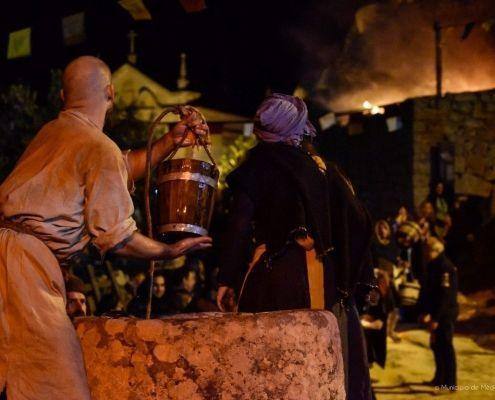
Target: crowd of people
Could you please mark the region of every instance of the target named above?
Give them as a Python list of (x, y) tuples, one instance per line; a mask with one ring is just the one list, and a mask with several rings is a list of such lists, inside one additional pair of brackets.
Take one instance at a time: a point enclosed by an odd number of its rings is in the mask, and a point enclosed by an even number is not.
[(434, 356), (436, 368), (435, 375), (431, 381), (425, 383), (449, 390), (456, 389), (456, 364), (453, 343), (454, 324), (458, 314), (457, 293), (458, 285), (457, 270), (446, 254), (446, 244), (449, 239), (449, 231), (452, 226), (449, 204), (444, 193), (444, 184), (440, 182), (434, 186), (431, 194), (420, 204), (416, 214), (411, 213), (404, 207), (400, 207), (396, 215), (386, 219), (379, 220), (375, 224), (372, 252), (375, 275), (378, 283), (378, 294), (369, 306), (362, 308), (361, 319), (367, 340), (368, 354), (370, 365), (377, 364), (385, 368), (386, 360), (387, 337), (396, 342), (400, 342), (401, 338), (396, 329), (399, 321), (407, 323), (421, 323), (430, 333), (430, 343)]
[[(456, 386), (456, 369), (453, 342), (454, 323), (458, 314), (457, 295), (457, 271), (445, 252), (449, 230), (452, 226), (448, 202), (443, 194), (444, 188), (442, 183), (438, 183), (434, 191), (418, 208), (417, 213), (411, 213), (402, 205), (395, 215), (375, 222), (371, 252), (377, 289), (370, 302), (362, 305), (360, 311), (362, 324), (367, 342), (367, 350), (370, 366), (376, 363), (384, 369), (386, 365), (387, 337), (396, 342), (402, 341), (397, 329), (398, 322), (411, 324), (419, 323), (431, 332), (431, 345), (436, 365), (435, 375), (431, 381), (425, 383), (449, 389)], [(128, 275), (119, 268), (112, 272), (119, 277), (120, 296), (111, 293), (116, 289), (109, 284), (99, 304), (93, 304), (93, 313), (101, 315), (126, 315), (141, 318), (145, 317), (150, 290), (152, 294), (151, 316), (157, 318), (181, 313), (218, 311), (215, 301), (218, 285), (217, 280), (218, 268), (206, 268), (207, 262), (197, 255), (187, 255), (175, 260), (159, 263), (152, 281), (143, 271)], [(93, 290), (74, 274), (66, 278), (67, 298), (67, 312), (72, 319), (91, 313), (86, 295)], [(110, 280), (104, 274), (98, 281)], [(113, 297), (112, 301), (105, 301), (105, 296)]]
[[(81, 277), (71, 274), (66, 278), (67, 296), (67, 313), (72, 317), (90, 314), (112, 316), (126, 315), (141, 318), (145, 318), (150, 290), (152, 295), (151, 307), (151, 316), (155, 318), (182, 313), (215, 311), (215, 292), (210, 281), (212, 277), (205, 270), (205, 264), (201, 257), (192, 255), (182, 257), (172, 262), (159, 263), (152, 280), (147, 273), (139, 271), (129, 274), (125, 273), (123, 269), (116, 269), (112, 270), (114, 277), (113, 285), (107, 271), (96, 277), (95, 284), (99, 291), (99, 301), (95, 300), (94, 289), (85, 279), (84, 270), (75, 269)], [(75, 304), (82, 296), (84, 300), (84, 312), (79, 304)]]

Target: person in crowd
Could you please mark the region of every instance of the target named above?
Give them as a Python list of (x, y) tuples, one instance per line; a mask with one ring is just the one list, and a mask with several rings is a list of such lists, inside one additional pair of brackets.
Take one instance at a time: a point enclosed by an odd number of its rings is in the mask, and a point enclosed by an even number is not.
[(175, 278), (176, 284), (172, 290), (171, 299), (171, 306), (174, 313), (187, 313), (200, 312), (217, 311), (215, 304), (206, 297), (204, 284), (205, 280), (205, 270), (203, 262), (198, 257), (187, 257), (183, 266), (175, 272)]
[(142, 272), (137, 272), (137, 273), (133, 275), (129, 282), (126, 285), (126, 290), (134, 297), (137, 295), (137, 291), (139, 287), (144, 281), (146, 279), (146, 275)]
[(397, 265), (399, 261), (400, 250), (397, 244), (391, 228), (389, 224), (386, 220), (380, 220), (376, 222), (372, 247), (373, 265), (381, 271), (387, 273), (389, 288), (385, 291), (386, 297), (381, 299), (381, 303), (385, 306), (387, 317), (386, 331), (388, 336), (393, 340), (397, 342), (401, 340), (396, 331), (396, 327), (399, 321), (400, 315), (399, 309), (400, 301), (398, 292), (394, 282), (394, 278), (397, 273)]
[(364, 329), (366, 339), (368, 359), (370, 366), (376, 363), (385, 369), (387, 349), (386, 343), (387, 335), (387, 320), (390, 307), (388, 299), (390, 288), (390, 279), (387, 272), (379, 269), (375, 269), (375, 276), (377, 280), (378, 288), (378, 292), (374, 301), (365, 307), (361, 315), (361, 323)]
[(67, 299), (66, 304), (66, 310), (69, 317), (73, 322), (76, 317), (82, 317), (87, 316), (87, 299), (85, 293), (84, 282), (76, 276), (70, 275), (66, 283), (66, 295)]
[[(155, 241), (139, 233), (132, 217), (134, 209), (130, 193), (134, 181), (143, 177), (146, 170), (146, 149), (123, 152), (103, 131), (106, 117), (113, 107), (115, 95), (109, 67), (97, 57), (82, 56), (69, 63), (63, 73), (61, 96), (64, 106), (57, 118), (44, 125), (30, 143), (13, 170), (0, 187), (0, 391), (7, 384), (8, 398), (28, 400), (90, 400), (80, 343), (65, 310), (64, 283), (60, 267), (66, 266), (71, 257), (91, 243), (102, 257), (109, 252), (126, 257), (149, 260), (173, 258), (192, 251), (211, 247), (211, 238), (190, 238), (171, 245)], [(200, 115), (191, 108), (184, 108), (183, 119), (152, 146), (152, 164), (155, 165), (167, 156), (179, 145), (192, 146), (195, 142), (195, 134), (207, 138), (208, 128)], [(190, 138), (182, 141), (187, 132), (195, 133)]]
[(435, 210), (432, 203), (426, 199), (425, 201), (421, 202), (417, 210), (416, 221), (421, 228), (421, 235), (423, 240), (426, 241), (427, 238), (431, 236), (437, 236), (437, 222)]
[(436, 238), (430, 237), (427, 244), (428, 266), (428, 272), (426, 281), (422, 288), (419, 306), (421, 312), (420, 321), (426, 324), (431, 334), (430, 342), (435, 361), (435, 375), (430, 384), (449, 390), (455, 390), (457, 383), (455, 350), (453, 344), (454, 326), (459, 310), (457, 299), (458, 281), (456, 268), (446, 256), (444, 244)]
[(472, 262), (475, 255), (475, 248), (484, 219), (481, 211), (482, 209), (473, 197), (463, 196), (458, 196), (455, 200), (451, 209), (452, 225), (446, 238), (446, 252), (461, 272), (467, 272), (471, 267)]
[(432, 205), (434, 212), (435, 218), (434, 231), (434, 235), (443, 240), (447, 235), (450, 228), (452, 224), (450, 213), (450, 208), (449, 204), (445, 195), (445, 187), (443, 182), (437, 182), (434, 186), (427, 199), (428, 202)]
[(397, 242), (401, 251), (398, 267), (398, 272), (395, 277), (395, 283), (399, 292), (401, 316), (404, 320), (415, 320), (417, 317), (417, 310), (416, 306), (419, 296), (420, 288), (424, 281), (426, 276), (426, 272), (424, 248), (420, 226), (415, 222), (409, 221), (401, 225), (397, 234)]
[(178, 274), (178, 285), (174, 288), (171, 300), (174, 313), (182, 313), (197, 312), (199, 311), (197, 303), (199, 299), (199, 295), (197, 286), (198, 284), (198, 277), (197, 273), (193, 268), (187, 267), (183, 267)]
[(400, 265), (404, 268), (406, 275), (408, 274), (415, 279), (417, 279), (421, 282), (425, 279), (426, 271), (424, 249), (424, 243), (422, 239), (422, 234), (420, 226), (415, 222), (409, 221), (403, 224), (402, 224), (397, 233), (397, 242), (401, 251), (400, 256)]
[(391, 221), (391, 227), (394, 234), (396, 233), (401, 225), (406, 222), (410, 219), (409, 213), (406, 207), (402, 206), (398, 209), (397, 214)]
[(393, 267), (397, 262), (400, 252), (398, 247), (390, 225), (386, 220), (380, 220), (375, 223), (373, 240), (371, 250), (372, 248), (373, 263), (375, 267), (385, 271), (391, 275), (393, 274)]
[[(172, 312), (170, 297), (168, 294), (167, 285), (167, 279), (163, 271), (156, 271), (153, 277), (152, 288), (151, 318), (156, 318), (171, 314)], [(150, 280), (148, 276), (139, 287), (135, 298), (131, 300), (127, 307), (127, 311), (129, 314), (139, 318), (145, 318), (149, 296), (150, 284)]]
[[(357, 198), (350, 182), (335, 165), (326, 164), (321, 158), (303, 148), (303, 137), (315, 135), (315, 130), (309, 121), (305, 103), (299, 98), (281, 94), (273, 94), (264, 100), (256, 112), (255, 129), (259, 142), (249, 153), (246, 160), (227, 178), (229, 186), (235, 195), (220, 263), (217, 304), (222, 311), (232, 305), (236, 288), (238, 296), (237, 306), (240, 311), (254, 312), (304, 308), (332, 310), (339, 322), (342, 338), (347, 398), (351, 400), (369, 399), (371, 395), (368, 365), (362, 329), (355, 303), (355, 297), (360, 290), (368, 292), (374, 279), (370, 253), (372, 226), (367, 212)], [(251, 257), (248, 250), (253, 239), (257, 245)], [(237, 287), (242, 275), (244, 283)]]

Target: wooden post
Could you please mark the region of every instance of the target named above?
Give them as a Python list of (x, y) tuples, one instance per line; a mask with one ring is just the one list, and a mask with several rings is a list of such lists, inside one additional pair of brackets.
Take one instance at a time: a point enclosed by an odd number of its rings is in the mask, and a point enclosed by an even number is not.
[(436, 98), (437, 106), (439, 106), (439, 103), (442, 96), (442, 77), (443, 73), (442, 56), (442, 35), (440, 22), (437, 19), (434, 24), (435, 38), (435, 54), (436, 76)]

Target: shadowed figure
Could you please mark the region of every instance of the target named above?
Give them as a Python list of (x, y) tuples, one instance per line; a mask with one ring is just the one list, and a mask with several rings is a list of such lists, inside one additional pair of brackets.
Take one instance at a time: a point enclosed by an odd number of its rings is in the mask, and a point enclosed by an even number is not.
[[(307, 109), (302, 99), (275, 93), (264, 101), (256, 114), (255, 133), (261, 142), (250, 151), (245, 161), (226, 179), (234, 193), (234, 203), (230, 215), (230, 222), (222, 249), (217, 302), (220, 309), (225, 310), (232, 306), (234, 292), (237, 288), (239, 311), (256, 312), (295, 309), (325, 309), (333, 312), (339, 323), (345, 371), (347, 400), (368, 400), (371, 396), (368, 366), (363, 334), (356, 308), (356, 297), (370, 288), (373, 275), (369, 254), (371, 225), (368, 214), (356, 196), (351, 184), (335, 165), (326, 164), (320, 157), (302, 146), (304, 136), (314, 136), (314, 129), (307, 119)], [(238, 286), (240, 276), (245, 276), (242, 285)], [(254, 241), (255, 252), (248, 251)]]

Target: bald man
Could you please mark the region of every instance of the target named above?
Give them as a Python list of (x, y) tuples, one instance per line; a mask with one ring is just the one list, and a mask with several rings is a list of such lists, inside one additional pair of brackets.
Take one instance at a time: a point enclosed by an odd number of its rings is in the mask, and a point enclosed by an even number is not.
[[(114, 94), (109, 67), (99, 59), (87, 56), (78, 58), (69, 64), (64, 72), (62, 96), (64, 108), (57, 118), (44, 126), (31, 142), (12, 172), (0, 187), (0, 393), (6, 383), (9, 400), (90, 400), (80, 345), (65, 309), (65, 288), (61, 270), (74, 254), (82, 250), (90, 243), (104, 256), (108, 251), (123, 256), (150, 260), (173, 258), (195, 250), (211, 247), (211, 238), (188, 239), (169, 246), (139, 234), (132, 216), (134, 210), (129, 191), (134, 181), (144, 175), (146, 154), (145, 150), (122, 152), (102, 131), (106, 115), (113, 105)], [(197, 115), (191, 113), (168, 134), (153, 144), (152, 160), (154, 165), (169, 154), (187, 129), (204, 136), (209, 129)], [(183, 145), (192, 145), (188, 139)]]

